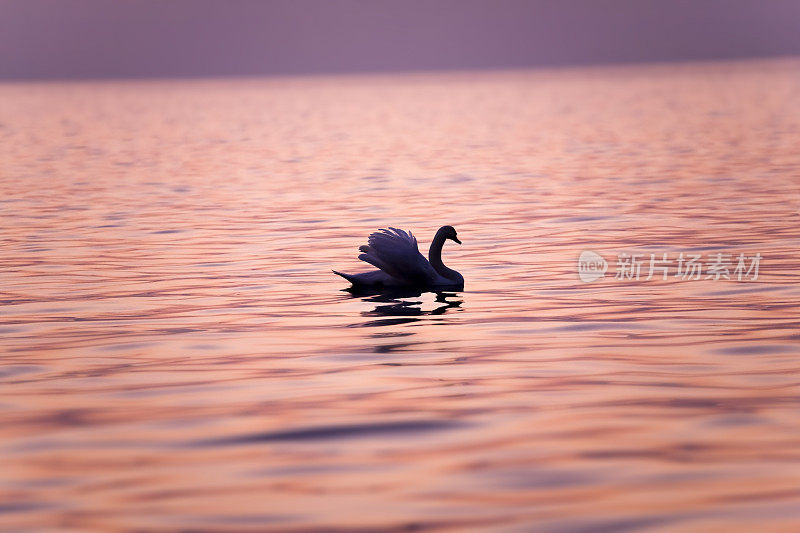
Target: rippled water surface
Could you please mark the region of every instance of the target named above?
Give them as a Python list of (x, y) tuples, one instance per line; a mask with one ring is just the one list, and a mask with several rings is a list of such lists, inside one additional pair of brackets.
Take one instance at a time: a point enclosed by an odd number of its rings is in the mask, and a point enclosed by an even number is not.
[[(1, 360), (0, 373), (0, 525), (11, 529), (121, 530), (430, 531), (620, 531), (630, 529), (793, 529), (800, 521), (800, 62), (787, 60), (517, 72), (224, 80), (0, 84)], [(413, 230), (425, 251), (436, 228), (454, 224), (464, 245), (447, 244), (444, 261), (467, 278), (464, 292), (354, 297), (329, 269), (357, 272), (369, 269), (355, 258), (370, 231), (390, 225)], [(681, 254), (732, 255), (731, 279), (688, 279), (646, 275), (651, 252), (674, 261)], [(577, 276), (577, 258), (584, 249), (598, 252), (610, 263), (605, 278), (585, 284)], [(620, 254), (644, 254), (641, 279), (614, 279)], [(739, 254), (762, 255), (757, 279), (736, 280), (733, 269)]]

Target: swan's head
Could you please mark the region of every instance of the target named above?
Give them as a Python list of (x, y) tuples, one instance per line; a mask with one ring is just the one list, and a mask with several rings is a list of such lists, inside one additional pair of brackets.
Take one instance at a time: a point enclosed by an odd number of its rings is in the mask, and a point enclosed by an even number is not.
[(449, 226), (444, 226), (440, 228), (439, 232), (440, 232), (444, 235), (445, 239), (449, 239), (461, 245), (461, 241), (458, 239), (456, 231), (454, 227), (447, 225)]

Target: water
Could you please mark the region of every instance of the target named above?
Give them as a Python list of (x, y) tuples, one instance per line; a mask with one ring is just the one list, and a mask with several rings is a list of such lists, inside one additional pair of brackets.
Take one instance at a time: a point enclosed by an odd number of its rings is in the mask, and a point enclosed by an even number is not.
[[(800, 286), (798, 282), (800, 223), (800, 61), (783, 60), (513, 72), (189, 81), (74, 82), (0, 85), (2, 276), (0, 399), (0, 524), (10, 529), (380, 531), (619, 531), (631, 529), (790, 528), (800, 522)], [(425, 250), (437, 227), (454, 224), (464, 245), (447, 244), (444, 261), (466, 277), (465, 292), (353, 297), (329, 270), (366, 271), (355, 255), (371, 230), (390, 225), (413, 230)], [(667, 279), (614, 279), (622, 253), (762, 255), (758, 279), (701, 280)], [(606, 278), (586, 284), (578, 280), (577, 258), (583, 250), (594, 250), (610, 262)]]

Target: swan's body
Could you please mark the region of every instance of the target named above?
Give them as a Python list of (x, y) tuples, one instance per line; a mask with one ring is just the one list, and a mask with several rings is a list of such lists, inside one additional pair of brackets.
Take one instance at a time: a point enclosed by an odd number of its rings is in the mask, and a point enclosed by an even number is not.
[(368, 244), (359, 248), (362, 253), (358, 258), (379, 268), (379, 270), (356, 274), (346, 274), (332, 271), (349, 281), (356, 287), (385, 287), (389, 288), (406, 287), (436, 287), (463, 288), (464, 280), (461, 274), (445, 266), (441, 258), (442, 248), (446, 240), (450, 239), (460, 244), (455, 229), (451, 226), (443, 226), (436, 233), (429, 249), (429, 259), (425, 259), (419, 251), (416, 238), (410, 233), (395, 228), (383, 229), (369, 235)]

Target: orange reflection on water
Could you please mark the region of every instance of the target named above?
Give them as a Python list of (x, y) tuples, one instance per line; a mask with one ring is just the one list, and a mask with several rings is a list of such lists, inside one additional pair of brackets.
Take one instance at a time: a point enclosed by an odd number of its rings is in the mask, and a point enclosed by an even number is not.
[[(786, 528), (800, 520), (798, 397), (798, 269), (799, 221), (797, 60), (516, 72), (189, 81), (0, 84), (2, 264), (2, 366), (0, 370), (0, 446), (5, 460), (0, 479), (0, 524), (11, 529), (392, 530), (566, 530), (641, 528), (729, 529)], [(372, 230), (390, 225), (413, 230), (425, 249), (436, 227), (455, 224), (465, 245), (445, 247), (445, 262), (466, 276), (465, 292), (378, 297), (349, 295), (330, 269), (358, 271), (357, 248)], [(757, 281), (614, 281), (614, 258), (621, 252), (764, 255)], [(575, 261), (582, 250), (595, 250), (613, 263), (607, 278), (586, 285), (578, 280)]]

